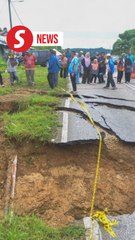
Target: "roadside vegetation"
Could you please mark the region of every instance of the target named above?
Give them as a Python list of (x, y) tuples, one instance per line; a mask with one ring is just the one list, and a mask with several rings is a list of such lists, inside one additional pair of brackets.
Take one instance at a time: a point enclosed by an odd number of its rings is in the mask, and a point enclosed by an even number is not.
[[(65, 79), (59, 79), (59, 87), (52, 91), (49, 87), (47, 79), (47, 68), (37, 66), (35, 72), (35, 83), (36, 83), (34, 87), (28, 87), (27, 85), (24, 68), (22, 66), (18, 67), (18, 75), (20, 80), (19, 84), (15, 83), (14, 86), (10, 86), (9, 79), (9, 75), (5, 70), (4, 64), (2, 70), (3, 71), (2, 75), (4, 80), (5, 87), (0, 87), (0, 91), (1, 99), (6, 99), (7, 95), (9, 95), (8, 100), (9, 101), (13, 102), (13, 108), (8, 112), (3, 111), (0, 117), (1, 127), (2, 132), (6, 135), (9, 140), (14, 139), (18, 141), (23, 141), (23, 139), (39, 141), (42, 142), (49, 141), (56, 136), (57, 129), (60, 125), (59, 121), (59, 117), (55, 110), (55, 109), (60, 103), (60, 98), (56, 96), (61, 92), (63, 92), (62, 88), (66, 89), (67, 83)], [(85, 231), (83, 226), (70, 226), (63, 228), (53, 228), (48, 226), (39, 218), (33, 215), (31, 216), (19, 216), (7, 217), (0, 221), (0, 240), (83, 240), (85, 235)]]
[(38, 106), (34, 105), (36, 106), (31, 106), (26, 109), (26, 110), (19, 112), (15, 113), (11, 115), (7, 113), (3, 115), (2, 119), (3, 118), (5, 126), (5, 133), (9, 138), (13, 138), (19, 141), (24, 140), (22, 139), (33, 140), (46, 141), (50, 141), (53, 136), (55, 135), (56, 127), (58, 127), (59, 126), (57, 114), (51, 110), (53, 109), (47, 106), (42, 107)]
[[(0, 95), (15, 93), (17, 94), (21, 92), (23, 97), (17, 98), (15, 103), (16, 107), (16, 110), (4, 113), (0, 118), (3, 122), (4, 128), (4, 132), (8, 138), (17, 140), (18, 141), (22, 141), (23, 139), (43, 141), (49, 141), (55, 137), (57, 128), (60, 126), (59, 123), (58, 115), (55, 110), (55, 107), (60, 103), (60, 99), (57, 96), (58, 93), (63, 92), (62, 88), (66, 88), (67, 83), (65, 79), (59, 79), (59, 87), (52, 91), (49, 87), (47, 77), (47, 68), (36, 66), (35, 75), (35, 86), (30, 88), (27, 85), (24, 68), (21, 65), (18, 69), (18, 74), (20, 81), (18, 85), (16, 82), (12, 88), (9, 84), (9, 73), (4, 73), (3, 75), (5, 87), (0, 87)], [(39, 94), (41, 91), (44, 95)], [(11, 102), (12, 100), (12, 94), (11, 96)]]
[[(61, 88), (66, 88), (67, 82), (65, 79), (61, 78), (59, 78), (59, 87), (53, 90), (50, 89), (47, 78), (48, 71), (46, 67), (36, 66), (35, 73), (35, 86), (33, 87), (28, 87), (27, 81), (26, 80), (25, 71), (23, 66), (19, 66), (17, 69), (18, 76), (20, 80), (18, 84), (15, 81), (14, 87), (10, 86), (9, 76), (9, 72), (5, 72), (6, 68), (6, 64), (2, 62), (2, 64), (0, 64), (0, 72), (2, 72), (2, 75), (4, 80), (5, 88), (2, 88), (0, 85), (0, 95), (8, 94), (8, 93), (17, 91), (22, 89), (25, 90), (29, 88), (35, 90), (40, 90), (47, 91), (51, 94), (60, 92), (61, 90)], [(1, 63), (1, 59), (0, 61)]]
[(135, 29), (129, 29), (131, 30), (127, 30), (124, 32), (119, 34), (119, 37), (113, 45), (112, 53), (116, 55), (121, 55), (123, 53), (127, 53), (130, 48), (131, 50), (133, 55), (135, 56)]
[(58, 229), (47, 226), (42, 220), (37, 217), (33, 215), (34, 216), (14, 216), (12, 219), (10, 218), (5, 219), (0, 222), (0, 240), (83, 240), (85, 235), (85, 230), (83, 226), (69, 226), (64, 228)]

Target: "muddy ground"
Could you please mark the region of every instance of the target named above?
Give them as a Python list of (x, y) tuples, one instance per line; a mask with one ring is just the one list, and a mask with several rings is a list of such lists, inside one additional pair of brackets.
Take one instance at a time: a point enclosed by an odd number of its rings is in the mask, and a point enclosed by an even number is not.
[[(16, 214), (29, 214), (34, 213), (43, 218), (48, 225), (58, 226), (62, 226), (73, 222), (89, 215), (96, 164), (97, 160), (98, 142), (84, 143), (80, 143), (72, 145), (61, 145), (33, 142), (24, 141), (19, 143), (15, 142), (14, 140), (10, 141), (4, 136), (2, 124), (0, 126), (0, 211), (0, 216), (4, 215), (6, 183), (8, 163), (16, 153), (18, 157), (16, 192), (13, 207)], [(103, 209), (107, 207), (112, 215), (131, 213), (135, 210), (135, 174), (135, 145), (123, 143), (114, 136), (106, 133), (103, 144), (101, 160), (100, 171), (95, 204), (95, 209)], [(6, 110), (12, 106), (5, 104)], [(1, 112), (5, 109), (0, 108)]]

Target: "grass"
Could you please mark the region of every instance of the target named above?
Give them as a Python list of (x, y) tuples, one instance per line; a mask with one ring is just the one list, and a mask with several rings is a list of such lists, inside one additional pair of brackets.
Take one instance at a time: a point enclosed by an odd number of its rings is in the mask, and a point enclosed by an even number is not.
[(28, 101), (30, 105), (34, 105), (36, 104), (44, 106), (45, 105), (49, 105), (47, 106), (54, 105), (58, 105), (60, 103), (60, 99), (54, 96), (46, 95), (41, 95), (33, 94), (32, 96), (28, 97), (27, 101)]
[[(37, 90), (44, 90), (48, 93), (45, 95), (32, 94), (32, 95), (28, 97), (24, 97), (16, 102), (17, 108), (17, 112), (13, 113), (14, 114), (4, 113), (0, 119), (4, 121), (4, 129), (5, 133), (8, 138), (13, 138), (19, 141), (26, 138), (32, 140), (46, 141), (50, 141), (54, 137), (56, 132), (56, 128), (59, 127), (58, 116), (54, 110), (54, 106), (58, 105), (60, 102), (59, 98), (56, 97), (57, 93), (61, 92), (60, 88), (66, 88), (67, 83), (65, 79), (59, 79), (59, 88), (55, 88), (54, 90), (51, 90), (48, 84), (47, 75), (48, 72), (46, 68), (40, 66), (36, 66), (35, 73), (35, 86), (31, 88)], [(17, 91), (21, 91), (23, 89), (27, 92), (28, 86), (26, 80), (25, 71), (23, 66), (19, 66), (17, 70), (20, 81), (19, 84), (15, 84), (11, 87), (8, 82), (6, 82), (9, 77), (9, 73), (3, 73), (3, 77), (5, 80), (5, 88), (0, 87), (0, 95), (9, 94)]]
[(15, 139), (18, 141), (20, 141), (27, 138), (27, 139), (32, 140), (38, 140), (42, 142), (45, 141), (49, 141), (53, 138), (55, 137), (57, 127), (61, 126), (60, 125), (58, 120), (58, 116), (54, 108), (54, 107), (60, 103), (60, 102), (59, 98), (53, 96), (43, 95), (34, 94), (28, 97), (23, 97), (19, 102), (15, 103), (15, 107), (16, 111), (12, 113), (13, 114), (7, 112), (3, 114), (0, 118), (0, 119), (4, 121), (4, 130), (7, 137), (11, 139)]
[[(51, 93), (53, 94), (61, 92), (60, 88), (66, 88), (67, 82), (65, 79), (61, 78), (59, 78), (59, 84), (58, 88), (53, 89), (55, 90), (50, 89), (47, 78), (48, 71), (46, 67), (36, 66), (35, 71), (35, 85), (33, 88), (33, 89), (44, 90), (48, 91), (49, 95)], [(14, 91), (21, 89), (27, 89), (28, 87), (28, 85), (26, 79), (25, 70), (23, 66), (19, 66), (17, 69), (18, 76), (20, 81), (19, 80), (19, 84), (14, 84), (13, 88), (12, 86), (11, 88), (9, 78), (9, 73), (5, 72), (3, 72), (2, 77), (3, 75), (4, 83), (6, 85), (5, 89), (6, 88), (8, 87), (11, 91), (15, 90)], [(2, 89), (1, 87), (0, 95), (8, 94), (8, 91), (7, 93), (3, 87)], [(3, 70), (3, 67), (2, 70), (6, 71), (6, 67), (5, 66)], [(0, 70), (1, 72), (1, 68), (0, 66)]]
[(27, 109), (28, 107), (37, 105), (38, 106), (48, 106), (52, 107), (52, 109), (60, 103), (60, 99), (57, 97), (49, 95), (42, 95), (36, 94), (32, 94), (32, 95), (27, 97), (23, 97), (18, 101), (14, 103), (15, 107), (16, 110), (21, 111)]
[(75, 240), (84, 239), (85, 230), (84, 230), (83, 226), (75, 227), (77, 226), (70, 226), (65, 228), (59, 229), (53, 228), (48, 226), (40, 219), (33, 215), (34, 216), (21, 216), (23, 217), (15, 216), (13, 218), (11, 222), (9, 218), (8, 218), (0, 222), (0, 240)]
[(7, 113), (3, 114), (2, 119), (4, 120), (5, 126), (5, 133), (9, 138), (13, 138), (17, 140), (18, 141), (22, 140), (26, 138), (30, 140), (48, 141), (52, 140), (51, 139), (55, 134), (56, 128), (59, 126), (57, 114), (53, 111), (51, 107), (47, 106), (41, 107), (43, 106), (32, 105), (34, 106), (29, 106), (26, 110), (12, 114), (12, 115)]
[(8, 86), (6, 87), (1, 87), (0, 85), (0, 95), (4, 95), (9, 94), (14, 92), (14, 91), (13, 87)]

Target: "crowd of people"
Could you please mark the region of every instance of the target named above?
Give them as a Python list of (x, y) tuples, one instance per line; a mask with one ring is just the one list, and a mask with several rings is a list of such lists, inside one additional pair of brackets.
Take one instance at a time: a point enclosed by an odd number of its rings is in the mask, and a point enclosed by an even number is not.
[[(62, 54), (61, 58), (56, 57), (56, 51), (50, 49), (50, 53), (48, 65), (48, 73), (47, 77), (50, 88), (54, 88), (58, 86), (58, 80), (59, 76), (66, 79), (70, 77), (72, 85), (73, 91), (71, 92), (76, 93), (77, 91), (77, 84), (92, 84), (101, 83), (99, 84), (105, 83), (105, 76), (107, 76), (106, 84), (104, 88), (108, 88), (112, 85), (112, 89), (116, 89), (116, 84), (114, 80), (113, 76), (115, 69), (115, 64), (117, 64), (117, 83), (121, 83), (123, 75), (126, 83), (130, 82), (131, 76), (133, 69), (134, 63), (134, 59), (133, 55), (130, 50), (127, 54), (122, 54), (117, 61), (117, 63), (114, 63), (111, 54), (105, 54), (104, 52), (100, 53), (96, 53), (96, 57), (91, 57), (89, 52), (84, 54), (81, 50), (78, 54), (74, 51), (70, 51), (68, 48), (66, 52)], [(27, 82), (29, 86), (34, 86), (35, 81), (34, 78), (35, 67), (37, 61), (35, 56), (30, 49), (24, 53), (23, 59), (23, 63), (25, 70)], [(12, 50), (8, 57), (7, 64), (7, 70), (10, 76), (10, 84), (14, 86), (14, 81), (19, 82), (19, 78), (17, 72), (17, 67), (19, 63)], [(0, 82), (1, 86), (4, 86), (2, 75), (0, 73)]]
[(96, 82), (101, 83), (105, 83), (105, 76), (107, 76), (107, 80), (106, 84), (104, 88), (109, 88), (111, 84), (112, 88), (112, 89), (116, 89), (116, 84), (114, 80), (113, 76), (115, 69), (115, 63), (117, 66), (117, 83), (121, 83), (124, 74), (126, 83), (130, 82), (131, 76), (131, 74), (133, 70), (134, 63), (134, 59), (133, 55), (130, 50), (127, 54), (122, 54), (117, 61), (117, 62), (114, 63), (111, 54), (105, 54), (104, 52), (100, 54), (96, 52), (96, 56), (92, 58), (91, 57), (89, 52), (85, 54), (84, 54), (81, 50), (79, 54), (75, 52), (74, 51), (70, 53), (70, 49), (68, 49), (66, 53), (62, 55), (61, 74), (64, 70), (64, 76), (60, 75), (60, 76), (64, 77), (68, 76), (68, 72), (70, 74), (70, 78), (72, 83), (73, 93), (76, 93), (77, 89), (77, 85), (78, 83), (87, 84), (85, 83), (90, 84), (94, 81), (94, 85)]

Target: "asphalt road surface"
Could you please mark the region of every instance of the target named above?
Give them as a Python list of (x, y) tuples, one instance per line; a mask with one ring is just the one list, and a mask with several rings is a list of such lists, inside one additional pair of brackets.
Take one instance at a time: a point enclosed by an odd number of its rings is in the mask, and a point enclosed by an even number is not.
[[(78, 97), (75, 99), (82, 101), (86, 106), (95, 122), (99, 126), (104, 130), (108, 130), (122, 141), (130, 143), (135, 143), (135, 80), (131, 80), (131, 84), (120, 83), (122, 84), (117, 84), (117, 89), (113, 90), (112, 88), (106, 89), (103, 88), (105, 84), (78, 84), (77, 87)], [(65, 134), (67, 134), (65, 143), (67, 142), (86, 141), (90, 141), (97, 140), (98, 138), (97, 134), (93, 126), (89, 123), (85, 112), (80, 105), (76, 102), (71, 101), (70, 98), (66, 100), (70, 103), (68, 103), (68, 107), (65, 106), (65, 110), (68, 109), (67, 118), (67, 124)]]

